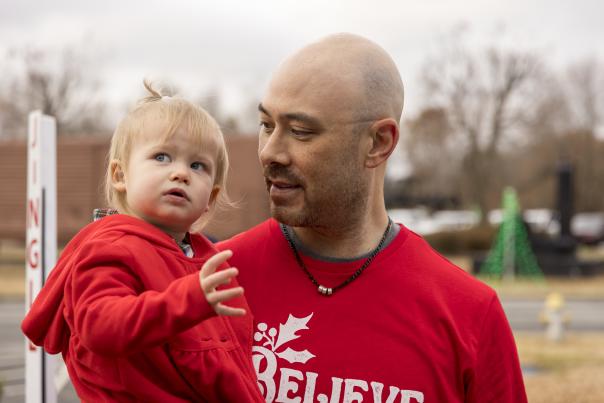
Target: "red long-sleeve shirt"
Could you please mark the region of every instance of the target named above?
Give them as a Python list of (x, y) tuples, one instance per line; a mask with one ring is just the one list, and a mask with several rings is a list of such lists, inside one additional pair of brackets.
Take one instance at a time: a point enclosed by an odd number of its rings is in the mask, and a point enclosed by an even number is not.
[[(98, 402), (118, 401), (181, 402), (187, 401), (248, 402), (263, 401), (259, 393), (251, 360), (252, 319), (249, 314), (243, 317), (218, 317), (206, 300), (199, 283), (198, 272), (205, 260), (217, 252), (208, 240), (198, 235), (190, 235), (190, 241), (196, 257), (188, 258), (168, 235), (144, 221), (124, 215), (114, 215), (88, 225), (69, 243), (22, 324), (23, 332), (36, 344), (42, 346), (50, 353), (62, 353), (76, 391), (83, 401)], [(232, 306), (244, 307), (249, 312), (246, 301), (242, 297), (228, 302)]]

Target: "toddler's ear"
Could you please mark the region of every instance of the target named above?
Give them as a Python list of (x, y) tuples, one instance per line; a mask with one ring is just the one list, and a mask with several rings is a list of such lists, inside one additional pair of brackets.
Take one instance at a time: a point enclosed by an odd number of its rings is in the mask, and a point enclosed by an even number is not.
[(220, 186), (214, 186), (210, 195), (208, 206), (213, 206), (215, 203), (218, 195), (221, 189)]
[(126, 188), (124, 173), (122, 167), (121, 162), (117, 160), (112, 160), (110, 163), (110, 169), (112, 181), (112, 185), (115, 190), (119, 192), (125, 192)]

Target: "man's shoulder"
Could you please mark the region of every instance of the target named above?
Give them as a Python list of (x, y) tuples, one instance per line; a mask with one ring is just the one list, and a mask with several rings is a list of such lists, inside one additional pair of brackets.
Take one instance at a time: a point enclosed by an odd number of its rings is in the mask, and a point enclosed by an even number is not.
[(409, 238), (406, 248), (407, 253), (404, 260), (406, 266), (411, 267), (413, 271), (432, 287), (432, 292), (441, 291), (446, 294), (449, 294), (473, 296), (482, 300), (489, 300), (495, 295), (495, 291), (490, 287), (478, 279), (469, 272), (451, 261), (436, 250), (424, 239), (419, 235), (412, 233)]

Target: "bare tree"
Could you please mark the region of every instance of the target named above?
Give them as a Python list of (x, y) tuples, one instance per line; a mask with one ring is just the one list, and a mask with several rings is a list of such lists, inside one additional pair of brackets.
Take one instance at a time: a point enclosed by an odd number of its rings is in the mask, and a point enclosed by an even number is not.
[(604, 153), (604, 141), (598, 137), (598, 130), (602, 129), (604, 105), (604, 76), (601, 63), (595, 59), (587, 59), (571, 65), (565, 73), (560, 73), (547, 79), (547, 95), (537, 103), (530, 121), (525, 130), (531, 135), (528, 147), (508, 152), (505, 159), (512, 172), (511, 183), (518, 189), (525, 207), (546, 207), (555, 208), (556, 168), (560, 162), (569, 163), (574, 167), (574, 182), (575, 206), (577, 211), (589, 211), (602, 210), (604, 206)]
[(568, 95), (570, 109), (574, 118), (573, 122), (576, 129), (594, 132), (604, 123), (604, 66), (598, 59), (590, 58), (574, 64), (569, 68), (565, 82)]
[(79, 48), (67, 48), (57, 51), (49, 49), (26, 48), (9, 51), (4, 57), (6, 64), (10, 66), (5, 69), (6, 73), (0, 80), (0, 134), (4, 137), (17, 137), (24, 136), (26, 132), (27, 113), (36, 109), (57, 118), (58, 134), (93, 134), (108, 132), (104, 118), (105, 106), (99, 95), (100, 84), (94, 73), (96, 69), (88, 59), (84, 50)]
[(415, 199), (442, 198), (450, 197), (456, 193), (459, 167), (460, 162), (458, 148), (455, 139), (451, 134), (452, 128), (445, 110), (438, 108), (428, 108), (420, 112), (416, 118), (406, 121), (406, 128), (403, 132), (402, 140), (407, 160), (413, 169), (412, 180), (413, 186), (408, 190)]
[[(429, 99), (429, 107), (442, 109), (446, 113), (451, 129), (450, 134), (458, 145), (461, 158), (462, 175), (460, 182), (462, 193), (466, 202), (477, 205), (484, 213), (488, 210), (490, 193), (499, 183), (504, 170), (500, 160), (500, 152), (522, 128), (534, 107), (537, 82), (542, 68), (539, 57), (535, 53), (507, 49), (495, 45), (472, 51), (465, 43), (463, 34), (453, 35), (451, 43), (443, 43), (438, 53), (425, 61), (422, 71), (422, 80)], [(497, 195), (491, 200), (498, 200)]]

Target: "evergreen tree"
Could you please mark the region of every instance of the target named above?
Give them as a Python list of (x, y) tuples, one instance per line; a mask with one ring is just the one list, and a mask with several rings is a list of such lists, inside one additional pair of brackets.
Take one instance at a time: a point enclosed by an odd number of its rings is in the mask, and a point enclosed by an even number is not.
[(516, 275), (542, 279), (543, 275), (541, 270), (538, 265), (536, 258), (531, 248), (525, 225), (523, 221), (515, 189), (507, 187), (504, 191), (502, 205), (503, 203), (503, 219), (492, 247), (486, 260), (482, 266), (480, 272), (488, 276), (507, 279), (514, 279)]

